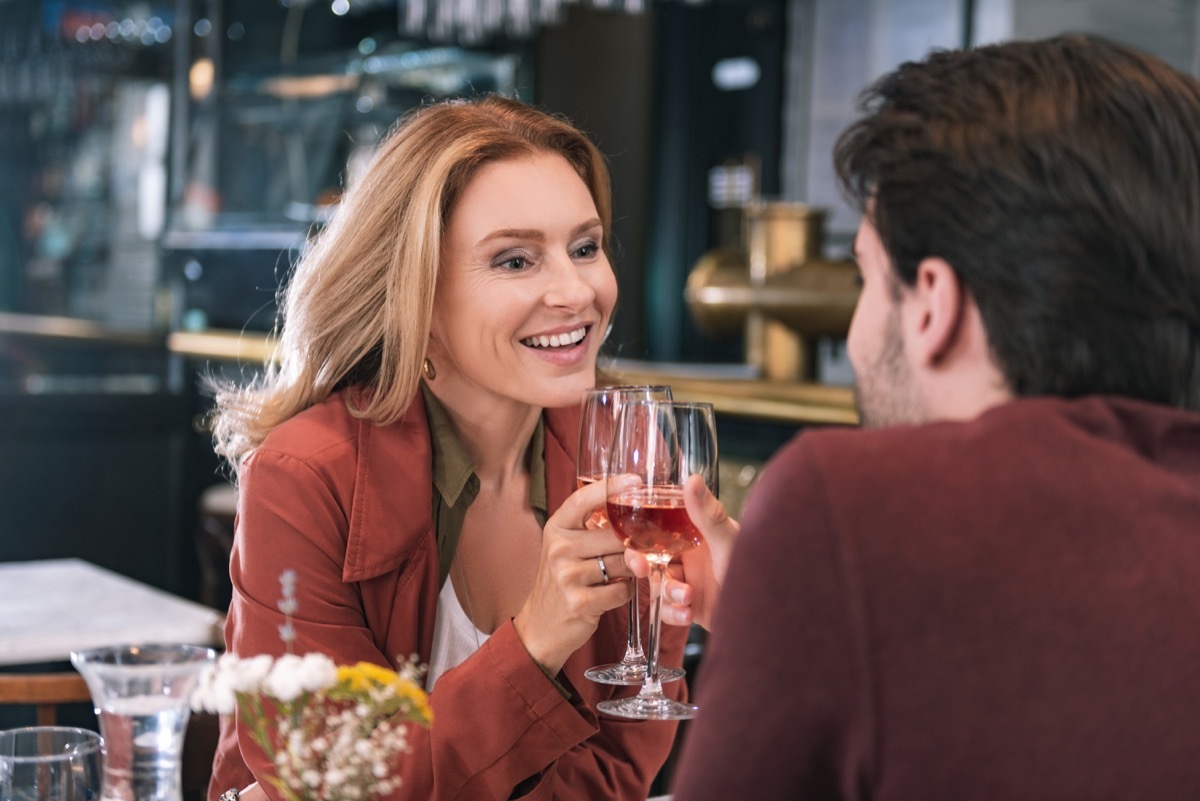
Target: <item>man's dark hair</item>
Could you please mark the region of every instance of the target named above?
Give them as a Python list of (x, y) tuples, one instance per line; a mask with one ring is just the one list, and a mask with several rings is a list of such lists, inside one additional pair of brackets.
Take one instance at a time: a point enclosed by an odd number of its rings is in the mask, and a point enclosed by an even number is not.
[(1200, 82), (1149, 55), (1100, 38), (1069, 35), (1042, 41), (1006, 43), (964, 51), (936, 52), (921, 62), (906, 63), (870, 87), (859, 101), (865, 116), (840, 136), (834, 160), (844, 190), (861, 211), (868, 211), (900, 281), (911, 287), (923, 257), (941, 257), (952, 266), (981, 311), (994, 358), (1016, 395), (1114, 394), (1200, 410)]

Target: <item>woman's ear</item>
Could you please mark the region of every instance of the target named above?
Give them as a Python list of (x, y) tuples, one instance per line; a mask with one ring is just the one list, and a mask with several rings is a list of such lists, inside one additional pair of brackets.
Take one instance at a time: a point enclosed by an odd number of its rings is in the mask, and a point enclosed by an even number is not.
[(906, 336), (918, 364), (929, 367), (937, 365), (954, 347), (960, 335), (965, 305), (962, 285), (957, 274), (944, 259), (929, 256), (918, 265), (915, 285), (907, 291), (908, 318)]

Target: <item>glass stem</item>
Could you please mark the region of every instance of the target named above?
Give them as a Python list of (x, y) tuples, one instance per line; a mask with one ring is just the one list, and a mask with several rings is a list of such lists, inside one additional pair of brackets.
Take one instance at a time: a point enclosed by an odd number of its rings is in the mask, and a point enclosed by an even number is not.
[(646, 665), (646, 658), (642, 648), (642, 642), (640, 620), (639, 595), (637, 578), (633, 578), (633, 594), (628, 604), (629, 622), (627, 648), (623, 662), (632, 665)]
[(651, 598), (649, 641), (649, 662), (645, 681), (639, 693), (639, 697), (651, 697), (660, 698), (662, 694), (660, 675), (661, 612), (663, 588), (665, 580), (667, 558), (655, 553), (655, 555), (646, 555), (651, 564), (650, 584)]

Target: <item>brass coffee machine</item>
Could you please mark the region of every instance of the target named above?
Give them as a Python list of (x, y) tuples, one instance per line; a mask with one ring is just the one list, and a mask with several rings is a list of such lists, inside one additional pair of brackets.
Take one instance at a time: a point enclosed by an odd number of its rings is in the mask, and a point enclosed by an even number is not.
[(812, 381), (814, 376), (813, 338), (822, 335), (846, 336), (859, 293), (857, 271), (851, 261), (829, 261), (822, 258), (824, 211), (801, 203), (753, 201), (742, 208), (742, 247), (720, 247), (707, 251), (690, 271), (685, 290), (685, 301), (698, 328), (714, 337), (744, 328), (746, 364), (757, 368), (762, 379), (773, 381)]

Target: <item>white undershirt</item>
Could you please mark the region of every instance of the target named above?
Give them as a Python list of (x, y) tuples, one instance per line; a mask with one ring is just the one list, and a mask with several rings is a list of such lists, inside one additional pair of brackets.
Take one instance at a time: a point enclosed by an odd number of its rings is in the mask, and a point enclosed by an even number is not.
[(426, 692), (432, 692), (435, 683), (442, 674), (460, 664), (478, 649), (489, 636), (476, 628), (462, 608), (450, 577), (446, 578), (439, 594), (435, 617), (432, 651), (426, 678)]

